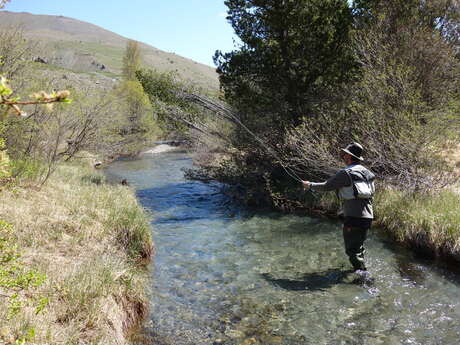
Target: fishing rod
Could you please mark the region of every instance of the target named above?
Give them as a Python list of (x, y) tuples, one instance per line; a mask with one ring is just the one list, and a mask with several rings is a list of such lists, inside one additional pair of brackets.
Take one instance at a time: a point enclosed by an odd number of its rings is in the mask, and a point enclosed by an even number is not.
[(275, 158), (276, 158), (278, 162), (286, 173), (289, 176), (296, 181), (302, 183), (303, 181), (294, 170), (287, 166), (285, 166), (281, 158), (275, 150), (254, 133), (238, 119), (236, 117), (235, 119), (239, 125), (249, 133), (261, 146), (263, 148), (268, 152)]
[(288, 176), (289, 176), (297, 182), (303, 183), (303, 181), (293, 169), (285, 165), (283, 161), (274, 148), (265, 142), (245, 125), (241, 121), (237, 115), (232, 111), (226, 107), (216, 102), (199, 95), (190, 93), (184, 93), (185, 97), (186, 98), (195, 102), (210, 110), (214, 111), (218, 113), (226, 119), (240, 126), (256, 140), (260, 145), (263, 148), (275, 158), (281, 166)]
[[(303, 186), (303, 181), (293, 169), (289, 167), (284, 165), (282, 160), (276, 151), (276, 150), (266, 143), (252, 131), (239, 120), (235, 115), (231, 114), (231, 115), (240, 126), (245, 129), (248, 133), (254, 137), (259, 144), (275, 157), (278, 161), (281, 166), (287, 174), (289, 176), (297, 182), (301, 183)], [(312, 196), (316, 198), (316, 192), (309, 187), (308, 190)]]

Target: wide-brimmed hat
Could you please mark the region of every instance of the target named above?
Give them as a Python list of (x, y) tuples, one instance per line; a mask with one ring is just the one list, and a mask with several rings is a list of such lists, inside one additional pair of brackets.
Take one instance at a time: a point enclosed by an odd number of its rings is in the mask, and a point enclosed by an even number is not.
[(359, 145), (361, 144), (355, 142), (355, 143), (350, 144), (345, 148), (343, 148), (340, 150), (348, 154), (349, 154), (357, 159), (361, 161), (365, 160), (364, 159), (361, 155), (362, 155), (363, 149), (362, 145)]

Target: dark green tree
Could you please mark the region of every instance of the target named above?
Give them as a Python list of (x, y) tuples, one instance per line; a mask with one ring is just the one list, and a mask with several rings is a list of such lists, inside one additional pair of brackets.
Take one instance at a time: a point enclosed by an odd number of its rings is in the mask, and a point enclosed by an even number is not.
[(284, 126), (297, 125), (303, 117), (311, 115), (314, 105), (329, 94), (331, 87), (352, 79), (357, 69), (349, 44), (353, 21), (352, 11), (346, 0), (227, 0), (228, 14), (227, 18), (242, 42), (238, 49), (228, 53), (216, 52), (214, 59), (226, 99), (240, 111), (251, 116), (245, 121), (254, 128), (273, 127), (283, 128)]

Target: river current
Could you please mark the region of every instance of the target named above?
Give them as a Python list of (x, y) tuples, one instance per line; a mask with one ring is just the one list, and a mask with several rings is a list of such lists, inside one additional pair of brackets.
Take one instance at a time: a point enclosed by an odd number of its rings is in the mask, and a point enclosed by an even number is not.
[(159, 345), (208, 345), (229, 344), (298, 345), (302, 344), (327, 345), (401, 345), (458, 345), (460, 341), (460, 275), (431, 262), (417, 257), (411, 252), (393, 244), (375, 229), (371, 230), (366, 245), (366, 259), (372, 280), (356, 281), (344, 252), (340, 222), (315, 218), (255, 212), (233, 203), (221, 191), (222, 185), (185, 180), (182, 169), (192, 167), (191, 159), (183, 152), (163, 153), (133, 161), (116, 161), (106, 171), (110, 179), (119, 180), (126, 179), (135, 190), (141, 203), (152, 215), (152, 229), (156, 247), (156, 256), (152, 273), (151, 320), (146, 330)]

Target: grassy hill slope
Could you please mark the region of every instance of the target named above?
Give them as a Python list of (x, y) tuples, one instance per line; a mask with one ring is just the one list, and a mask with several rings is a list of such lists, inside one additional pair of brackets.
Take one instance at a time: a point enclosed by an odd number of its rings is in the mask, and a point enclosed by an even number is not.
[[(102, 72), (113, 76), (120, 75), (125, 46), (128, 39), (112, 32), (92, 24), (63, 16), (36, 15), (28, 13), (18, 13), (6, 11), (0, 11), (0, 28), (19, 25), (23, 27), (26, 36), (41, 43), (40, 57), (52, 64), (79, 72)], [(218, 89), (218, 80), (216, 72), (213, 68), (182, 57), (172, 53), (168, 53), (146, 44), (141, 43), (144, 67), (156, 69), (162, 72), (174, 71), (181, 80), (188, 82), (192, 82), (205, 89), (212, 91)]]

